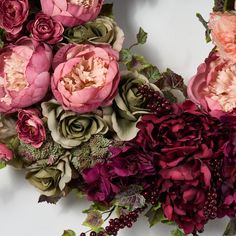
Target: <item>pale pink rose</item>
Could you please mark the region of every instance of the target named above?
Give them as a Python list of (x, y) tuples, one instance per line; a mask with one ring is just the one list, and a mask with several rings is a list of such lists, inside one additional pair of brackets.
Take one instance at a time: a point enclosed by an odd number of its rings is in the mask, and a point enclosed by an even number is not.
[(26, 37), (24, 37), (17, 41), (14, 45), (12, 44), (0, 50), (0, 112), (4, 112), (11, 113), (16, 111), (22, 108), (27, 107), (38, 102), (43, 99), (47, 92), (50, 84), (50, 77), (49, 70), (51, 66), (52, 56), (52, 52), (49, 46)]
[(27, 110), (20, 110), (18, 113), (18, 119), (16, 124), (16, 128), (18, 135), (19, 139), (23, 141), (23, 142), (27, 144), (31, 144), (33, 147), (37, 148), (41, 147), (46, 138), (46, 133), (43, 122), (40, 118), (40, 113), (38, 110), (34, 109), (31, 109)]
[(13, 159), (13, 154), (11, 150), (4, 144), (0, 144), (0, 161), (4, 161), (5, 163), (5, 161), (9, 161)]
[(56, 20), (62, 23), (64, 26), (71, 27), (79, 25), (94, 19), (97, 17), (100, 12), (104, 0), (41, 0), (42, 11)]
[(29, 5), (28, 0), (1, 0), (0, 3), (0, 28), (2, 28), (9, 33), (10, 33), (14, 35), (20, 32), (23, 26), (23, 24), (26, 20), (28, 16), (29, 10)]
[(236, 110), (236, 64), (233, 64), (229, 61), (224, 60), (215, 53), (213, 53), (204, 61), (206, 62), (199, 66), (197, 74), (192, 78), (189, 84), (188, 89), (188, 94), (190, 99), (197, 104), (202, 106), (206, 111), (210, 112), (213, 116), (218, 116), (222, 114), (234, 114)]
[(118, 52), (111, 48), (110, 46), (96, 47), (92, 45), (82, 45), (68, 44), (60, 49), (55, 56), (53, 62), (54, 73), (52, 77), (52, 90), (55, 97), (59, 103), (61, 103), (66, 110), (71, 110), (80, 113), (95, 111), (99, 106), (110, 106), (116, 94), (120, 77), (117, 59), (118, 59)]
[(232, 62), (236, 63), (236, 43), (235, 39), (236, 33), (236, 14), (213, 12), (215, 13), (211, 13), (211, 15), (209, 23), (209, 27), (211, 31), (212, 38), (218, 49), (222, 57), (226, 59), (230, 59)]

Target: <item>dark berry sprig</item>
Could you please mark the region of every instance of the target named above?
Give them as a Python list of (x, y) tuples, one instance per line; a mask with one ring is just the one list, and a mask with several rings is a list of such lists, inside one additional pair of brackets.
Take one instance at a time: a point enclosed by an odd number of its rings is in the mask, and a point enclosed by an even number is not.
[(156, 115), (162, 114), (163, 115), (164, 115), (171, 112), (172, 108), (171, 103), (164, 97), (159, 93), (161, 92), (156, 91), (148, 86), (149, 85), (141, 85), (138, 87), (138, 91), (146, 100), (147, 108), (151, 110), (150, 111)]

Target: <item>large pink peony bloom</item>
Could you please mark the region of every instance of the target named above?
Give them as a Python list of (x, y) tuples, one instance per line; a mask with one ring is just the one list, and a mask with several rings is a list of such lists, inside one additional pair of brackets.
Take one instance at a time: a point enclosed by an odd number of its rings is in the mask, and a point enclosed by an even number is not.
[(21, 108), (27, 107), (33, 104), (38, 102), (43, 99), (47, 92), (48, 88), (50, 84), (50, 78), (49, 69), (51, 65), (52, 57), (52, 53), (50, 48), (45, 44), (41, 44), (29, 38), (25, 37), (17, 41), (15, 45), (10, 45), (0, 50), (0, 112), (5, 112), (9, 113), (14, 112)]
[(197, 104), (201, 106), (212, 115), (218, 117), (224, 114), (235, 114), (236, 108), (236, 65), (231, 63), (230, 61), (224, 60), (215, 53), (211, 53), (204, 63), (199, 66), (197, 73), (191, 80), (188, 87), (188, 94), (191, 100)]
[(42, 11), (46, 14), (53, 17), (56, 21), (57, 20), (63, 24), (64, 26), (71, 27), (79, 25), (94, 19), (97, 17), (101, 9), (104, 0), (41, 0)]
[(236, 28), (236, 15), (234, 14), (227, 13), (213, 12), (215, 13), (211, 13), (211, 15), (209, 23), (209, 28), (211, 29), (211, 33), (214, 43), (216, 44), (221, 56), (226, 59), (230, 59), (232, 62), (236, 63), (236, 46), (235, 42)]
[(63, 105), (64, 109), (74, 111), (80, 113), (95, 111), (99, 106), (107, 106), (111, 104), (115, 96), (120, 78), (117, 60), (118, 58), (118, 53), (110, 47), (106, 46), (102, 47), (97, 47), (90, 45), (78, 45), (68, 44), (60, 49), (55, 56), (53, 62), (53, 66), (55, 69), (52, 79), (52, 90), (55, 97), (59, 103)]
[(29, 10), (29, 5), (28, 0), (1, 0), (0, 3), (0, 28), (2, 28), (13, 35), (19, 33), (19, 32), (22, 28), (24, 23), (28, 16)]

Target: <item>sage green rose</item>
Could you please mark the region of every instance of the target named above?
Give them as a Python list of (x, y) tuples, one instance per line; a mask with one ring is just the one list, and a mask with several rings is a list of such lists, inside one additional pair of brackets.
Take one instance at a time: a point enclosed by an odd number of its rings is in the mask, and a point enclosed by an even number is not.
[(69, 42), (81, 44), (81, 43), (100, 44), (110, 44), (115, 50), (120, 51), (122, 48), (123, 43), (124, 39), (124, 35), (123, 31), (119, 28), (114, 20), (108, 17), (102, 16), (100, 16), (95, 20), (73, 28), (69, 28), (65, 33), (65, 36)]
[(89, 140), (93, 135), (100, 134), (104, 134), (108, 131), (108, 127), (105, 121), (101, 117), (96, 114), (92, 113), (80, 114), (73, 112), (69, 111), (65, 111), (55, 100), (51, 100), (51, 101), (43, 103), (42, 104), (43, 115), (47, 118), (48, 127), (51, 132), (51, 136), (55, 142), (60, 144), (63, 148), (70, 149), (76, 147)]
[(65, 196), (67, 192), (67, 184), (71, 181), (72, 177), (72, 170), (70, 165), (71, 155), (68, 151), (62, 156), (52, 165), (45, 165), (44, 161), (38, 161), (34, 164), (26, 168), (30, 171), (26, 174), (26, 179), (34, 186), (44, 195), (48, 197), (56, 197)]
[(0, 114), (0, 141), (1, 143), (5, 143), (8, 140), (15, 136), (17, 136), (17, 133), (15, 128), (16, 126), (16, 121), (14, 119), (7, 115)]
[(155, 90), (160, 92), (162, 94), (159, 88), (155, 85), (149, 82), (149, 81), (146, 77), (142, 75), (137, 72), (130, 72), (121, 76), (121, 81), (119, 85), (118, 93), (113, 103), (113, 107), (104, 108), (103, 113), (104, 118), (109, 124), (111, 128), (115, 131), (117, 139), (123, 141), (128, 141), (132, 139), (137, 135), (138, 129), (136, 125), (142, 115), (147, 114), (150, 112), (147, 108), (147, 103), (146, 99), (139, 93), (138, 88), (141, 85), (146, 85)]

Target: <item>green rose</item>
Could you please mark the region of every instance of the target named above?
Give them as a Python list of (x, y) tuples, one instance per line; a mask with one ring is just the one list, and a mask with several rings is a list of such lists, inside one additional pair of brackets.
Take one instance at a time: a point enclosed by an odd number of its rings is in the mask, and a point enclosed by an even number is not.
[(119, 52), (122, 48), (122, 46), (124, 39), (124, 35), (123, 31), (119, 28), (114, 20), (108, 17), (102, 16), (100, 17), (99, 17), (95, 20), (73, 28), (70, 28), (65, 32), (67, 40), (72, 43), (76, 43), (81, 44), (81, 43), (102, 44), (109, 44), (115, 49)]
[(131, 72), (126, 74), (121, 77), (121, 81), (119, 85), (118, 93), (116, 97), (112, 108), (104, 108), (104, 119), (109, 123), (112, 128), (116, 133), (118, 139), (124, 141), (128, 141), (132, 139), (137, 135), (138, 129), (136, 125), (141, 115), (149, 113), (149, 109), (147, 109), (147, 102), (145, 98), (139, 93), (138, 88), (141, 85), (146, 85), (155, 90), (161, 92), (158, 87), (151, 83), (149, 81), (146, 77), (142, 75), (137, 72)]
[(65, 111), (55, 100), (51, 100), (42, 104), (43, 115), (49, 119), (47, 121), (49, 130), (51, 131), (51, 135), (54, 141), (58, 143), (63, 147), (69, 149), (76, 147), (89, 140), (93, 135), (100, 134), (104, 134), (108, 131), (108, 127), (104, 120), (99, 116), (93, 113), (81, 114), (69, 111)]
[(38, 161), (34, 164), (26, 168), (30, 171), (26, 174), (26, 177), (32, 185), (39, 189), (40, 192), (44, 195), (48, 197), (55, 197), (64, 196), (67, 192), (66, 184), (70, 182), (72, 178), (72, 170), (70, 166), (71, 153), (67, 152), (62, 156), (52, 165), (45, 165), (45, 161)]

